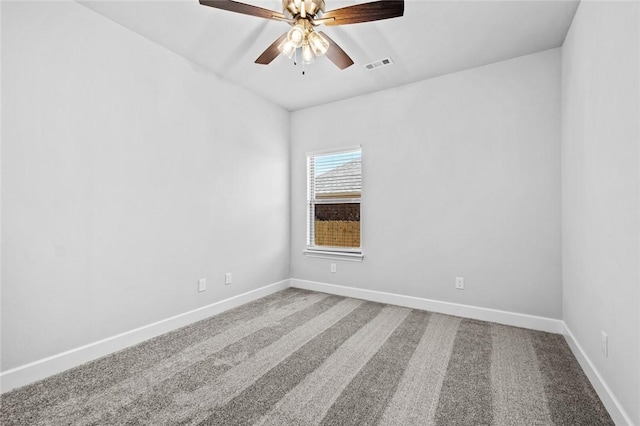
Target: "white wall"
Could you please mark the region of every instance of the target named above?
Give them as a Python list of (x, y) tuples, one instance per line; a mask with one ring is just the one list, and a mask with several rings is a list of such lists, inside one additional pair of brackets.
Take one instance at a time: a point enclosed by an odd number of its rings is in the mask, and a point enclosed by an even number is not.
[[(6, 370), (288, 278), (289, 274), (289, 113), (225, 81), (74, 2), (2, 3), (2, 331), (2, 371)], [(197, 279), (209, 278), (209, 291), (197, 293)], [(224, 286), (224, 272), (234, 273), (232, 286)]]
[[(562, 103), (563, 125), (562, 137), (563, 263), (564, 321), (634, 424), (640, 424), (640, 203), (640, 40), (640, 5), (636, 2), (581, 2), (563, 47)], [(601, 330), (609, 334), (609, 357), (605, 358), (601, 352), (600, 341)]]
[[(309, 280), (561, 319), (560, 145), (560, 49), (555, 49), (368, 95), (292, 113), (291, 183), (292, 201), (291, 256), (292, 278)], [(330, 274), (329, 260), (305, 257), (302, 253), (306, 240), (305, 205), (306, 195), (305, 154), (310, 151), (357, 145), (363, 145), (363, 167), (362, 239), (365, 258), (362, 263), (338, 261), (338, 273)], [(454, 276), (465, 276), (465, 291), (454, 290)]]

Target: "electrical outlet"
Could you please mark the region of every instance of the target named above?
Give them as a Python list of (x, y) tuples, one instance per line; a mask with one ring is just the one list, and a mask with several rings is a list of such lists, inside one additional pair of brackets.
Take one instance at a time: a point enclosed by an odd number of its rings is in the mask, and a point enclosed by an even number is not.
[(455, 280), (455, 288), (460, 290), (464, 290), (464, 278), (462, 277), (456, 277)]
[(337, 267), (335, 263), (331, 263), (330, 268), (331, 273), (336, 273), (337, 271)]
[(232, 273), (228, 272), (230, 273), (225, 273), (225, 285), (228, 285), (232, 283)]
[(601, 349), (604, 356), (604, 357), (608, 357), (608, 335), (603, 331), (601, 331)]
[(198, 284), (198, 291), (201, 292), (206, 291), (206, 280), (204, 277), (203, 279), (199, 279)]

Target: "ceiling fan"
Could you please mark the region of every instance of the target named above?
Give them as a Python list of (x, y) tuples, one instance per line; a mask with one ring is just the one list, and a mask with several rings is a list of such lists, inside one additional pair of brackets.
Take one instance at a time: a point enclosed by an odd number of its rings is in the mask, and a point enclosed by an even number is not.
[(300, 50), (303, 64), (312, 62), (314, 58), (324, 55), (340, 69), (345, 69), (354, 63), (342, 48), (321, 31), (316, 31), (316, 27), (322, 24), (329, 26), (350, 24), (374, 21), (398, 17), (402, 16), (404, 11), (404, 0), (379, 0), (345, 7), (325, 12), (325, 0), (282, 0), (282, 13), (232, 0), (198, 0), (202, 5), (262, 18), (285, 22), (291, 25), (291, 29), (276, 40), (256, 59), (255, 63), (266, 65), (270, 63), (281, 53), (291, 58)]

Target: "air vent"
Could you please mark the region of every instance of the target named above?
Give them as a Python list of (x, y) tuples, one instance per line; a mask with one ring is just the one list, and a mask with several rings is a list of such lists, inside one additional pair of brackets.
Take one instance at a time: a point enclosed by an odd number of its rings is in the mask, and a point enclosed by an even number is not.
[(364, 64), (364, 68), (370, 71), (375, 69), (393, 64), (393, 60), (389, 57), (380, 60), (369, 63), (365, 65)]

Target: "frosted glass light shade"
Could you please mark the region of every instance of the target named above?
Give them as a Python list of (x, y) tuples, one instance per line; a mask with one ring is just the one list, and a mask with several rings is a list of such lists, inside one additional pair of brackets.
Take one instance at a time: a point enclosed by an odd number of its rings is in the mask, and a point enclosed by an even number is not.
[(307, 43), (302, 46), (302, 55), (304, 62), (309, 63), (313, 61), (314, 59), (314, 55), (312, 50), (309, 44)]
[(296, 47), (287, 39), (286, 39), (278, 45), (278, 49), (280, 53), (284, 54), (290, 58), (292, 58), (293, 54), (295, 51)]
[(305, 39), (306, 33), (305, 29), (301, 25), (297, 24), (291, 28), (287, 34), (287, 38), (295, 48), (301, 47)]
[(329, 43), (327, 39), (320, 34), (315, 32), (311, 32), (308, 36), (308, 41), (311, 48), (315, 56), (320, 56), (324, 55), (327, 51), (329, 47)]

